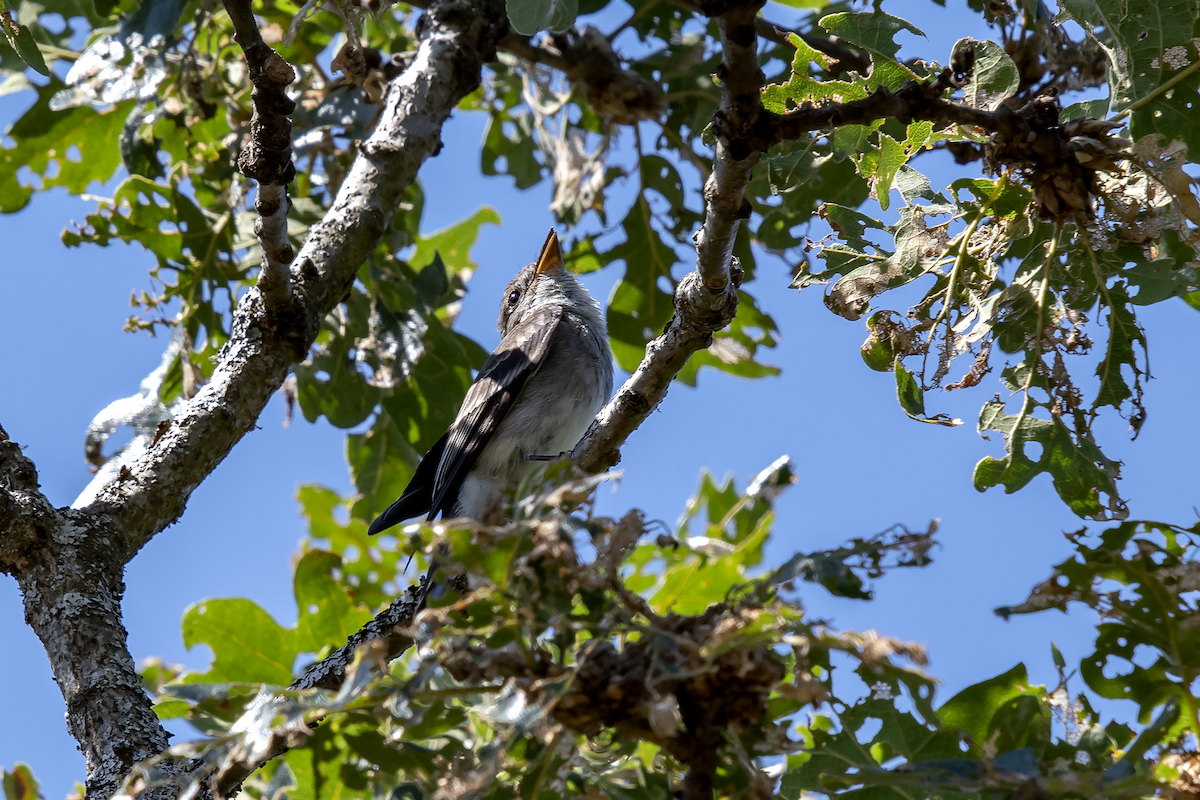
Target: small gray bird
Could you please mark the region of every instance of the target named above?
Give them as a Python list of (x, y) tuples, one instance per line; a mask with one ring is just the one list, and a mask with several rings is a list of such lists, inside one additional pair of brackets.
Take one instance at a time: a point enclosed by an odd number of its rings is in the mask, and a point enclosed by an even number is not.
[(371, 524), (368, 532), (373, 535), (403, 521), (424, 514), (429, 521), (438, 515), (470, 517), (494, 525), (503, 521), (503, 489), (517, 485), (544, 461), (553, 460), (576, 444), (613, 391), (612, 356), (600, 307), (576, 277), (565, 270), (557, 236), (552, 228), (536, 263), (525, 266), (505, 289), (497, 325), (503, 339), (480, 370), (451, 426), (426, 454), (402, 495)]

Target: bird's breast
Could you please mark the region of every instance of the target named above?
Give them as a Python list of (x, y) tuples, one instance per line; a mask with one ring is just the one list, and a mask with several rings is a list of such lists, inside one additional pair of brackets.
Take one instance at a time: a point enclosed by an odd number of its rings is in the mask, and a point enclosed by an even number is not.
[(524, 455), (555, 455), (573, 448), (612, 393), (612, 364), (607, 345), (577, 317), (568, 314), (559, 325), (544, 362), (529, 380), (480, 456), (474, 470), (512, 486), (538, 466), (537, 462), (526, 461)]

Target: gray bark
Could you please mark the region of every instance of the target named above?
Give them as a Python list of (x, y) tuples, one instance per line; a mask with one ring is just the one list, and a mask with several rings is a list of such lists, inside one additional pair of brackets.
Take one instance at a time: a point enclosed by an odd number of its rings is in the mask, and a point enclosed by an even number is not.
[[(411, 67), (391, 82), (378, 126), (362, 147), (328, 215), (314, 227), (289, 271), (290, 294), (278, 303), (266, 303), (259, 288), (252, 288), (238, 305), (231, 339), (220, 352), (214, 375), (169, 426), (159, 431), (146, 453), (97, 493), (96, 499), (81, 510), (54, 509), (38, 489), (35, 467), (0, 428), (0, 571), (15, 576), (22, 591), (28, 621), (43, 643), (67, 705), (68, 727), (87, 758), (88, 798), (110, 797), (135, 763), (164, 751), (168, 737), (151, 708), (127, 647), (120, 606), (124, 566), (151, 538), (181, 515), (189, 497), (254, 423), (295, 362), (305, 357), (323, 318), (344, 297), (365, 257), (382, 237), (401, 198), (423, 162), (440, 149), (440, 129), (457, 103), (478, 85), (483, 63), (494, 57), (495, 43), (507, 27), (502, 0), (479, 4), (450, 0), (433, 4), (419, 24), (420, 45)], [(174, 797), (174, 788), (147, 791), (146, 797)]]
[(719, 76), (722, 83), (722, 102), (713, 124), (718, 136), (714, 166), (704, 188), (706, 213), (704, 223), (695, 236), (697, 247), (697, 268), (677, 284), (673, 299), (675, 313), (662, 335), (650, 342), (640, 365), (604, 409), (572, 453), (572, 461), (585, 470), (597, 473), (618, 463), (622, 444), (663, 400), (672, 381), (693, 353), (712, 344), (712, 334), (728, 325), (735, 316), (742, 273), (731, 253), (740, 222), (750, 214), (744, 191), (762, 151), (744, 143), (747, 133), (759, 128), (765, 115), (759, 96), (764, 77), (757, 64), (756, 16), (762, 0), (724, 9), (718, 19), (723, 53)]
[(68, 509), (55, 510), (38, 489), (36, 469), (0, 427), (0, 570), (16, 577), (25, 606), (25, 618), (43, 644), (66, 704), (66, 725), (86, 758), (88, 797), (111, 797), (132, 764), (160, 753), (167, 747), (167, 736), (152, 708), (128, 650), (120, 609), (124, 563), (113, 546), (112, 521)]

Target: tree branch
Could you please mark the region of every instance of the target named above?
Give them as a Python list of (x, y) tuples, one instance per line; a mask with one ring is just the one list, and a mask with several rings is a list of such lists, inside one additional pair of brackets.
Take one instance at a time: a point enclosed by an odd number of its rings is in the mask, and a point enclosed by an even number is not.
[(406, 592), (349, 638), (346, 644), (323, 659), (311, 665), (290, 685), (290, 689), (307, 689), (320, 688), (337, 690), (344, 681), (346, 670), (353, 661), (355, 652), (360, 646), (377, 641), (382, 645), (385, 660), (389, 661), (405, 652), (414, 643), (412, 638), (401, 631), (411, 628), (415, 615), (419, 611), (424, 593), (424, 578), (418, 585), (409, 587)]
[(942, 99), (942, 93), (950, 86), (947, 69), (941, 76), (928, 82), (909, 81), (893, 92), (882, 86), (864, 99), (843, 103), (802, 107), (782, 115), (768, 114), (757, 130), (749, 131), (742, 143), (745, 147), (769, 147), (780, 142), (798, 138), (809, 132), (854, 124), (864, 124), (885, 118), (893, 118), (906, 124), (914, 120), (925, 120), (946, 125), (956, 123), (1010, 136), (1018, 128), (1027, 129), (1027, 125), (1019, 114), (1002, 105), (993, 113)]
[[(15, 577), (22, 594), (26, 620), (44, 645), (56, 681), (65, 699), (67, 727), (86, 758), (88, 798), (110, 798), (132, 765), (166, 750), (168, 737), (152, 708), (128, 650), (121, 612), (123, 562), (116, 558), (105, 522), (69, 509), (56, 510), (38, 489), (36, 468), (0, 427), (0, 570)], [(146, 797), (165, 798), (170, 795), (158, 789)], [(167, 761), (162, 768), (169, 773), (177, 766)]]
[[(213, 377), (170, 424), (159, 432), (143, 457), (122, 470), (84, 509), (55, 509), (38, 490), (35, 468), (0, 429), (0, 570), (16, 576), (25, 601), (26, 618), (43, 643), (67, 706), (67, 725), (87, 758), (88, 798), (111, 797), (133, 765), (166, 750), (168, 737), (153, 711), (127, 647), (120, 606), (124, 566), (150, 538), (180, 516), (191, 493), (250, 429), (295, 362), (305, 356), (325, 315), (345, 296), (366, 256), (376, 246), (423, 161), (439, 150), (441, 127), (459, 101), (478, 86), (483, 63), (494, 58), (494, 44), (507, 25), (501, 0), (481, 4), (447, 0), (433, 3), (418, 25), (420, 43), (411, 67), (391, 82), (377, 128), (363, 144), (327, 216), (313, 228), (296, 261), (285, 271), (294, 290), (288, 303), (276, 304), (266, 298), (275, 290), (265, 276), (237, 305), (231, 339), (220, 352)], [(143, 794), (149, 798), (174, 798), (179, 788), (159, 785)], [(264, 180), (290, 181), (290, 156), (276, 177)], [(243, 1), (232, 10), (245, 17), (250, 9)], [(167, 759), (159, 765), (169, 773), (180, 768)], [(264, 72), (272, 71), (270, 55), (263, 55)], [(256, 115), (262, 96), (256, 89)]]
[(288, 267), (295, 256), (287, 235), (287, 215), (290, 204), (286, 187), (296, 176), (292, 160), (290, 116), (297, 106), (287, 95), (286, 89), (296, 78), (293, 68), (264, 42), (260, 34), (249, 0), (224, 0), (224, 6), (234, 26), (236, 40), (244, 52), (253, 86), (253, 114), (250, 124), (250, 139), (238, 159), (239, 172), (259, 183), (254, 207), (260, 215), (254, 226), (264, 254), (257, 285), (267, 307), (274, 312), (283, 313), (290, 303), (290, 283)]
[(675, 313), (662, 335), (649, 343), (642, 363), (605, 407), (572, 453), (573, 462), (586, 471), (598, 472), (618, 463), (620, 446), (662, 400), (676, 374), (683, 368), (691, 354), (710, 345), (713, 333), (730, 324), (735, 314), (742, 271), (731, 254), (740, 221), (749, 217), (751, 208), (743, 195), (752, 170), (766, 146), (756, 148), (744, 145), (744, 139), (757, 144), (763, 137), (752, 136), (766, 115), (759, 96), (765, 79), (756, 61), (757, 43), (755, 20), (764, 0), (754, 0), (727, 10), (717, 19), (722, 45), (722, 60), (718, 74), (721, 80), (722, 102), (713, 120), (717, 141), (713, 171), (704, 187), (706, 219), (695, 237), (697, 248), (697, 269), (680, 280), (673, 297)]
[(127, 479), (107, 485), (84, 511), (111, 519), (119, 532), (115, 545), (126, 562), (156, 533), (179, 517), (190, 494), (250, 429), (274, 392), (281, 386), (293, 363), (305, 356), (325, 315), (344, 297), (363, 261), (385, 232), (403, 194), (423, 162), (440, 148), (440, 128), (458, 102), (479, 84), (482, 63), (493, 58), (496, 40), (507, 24), (500, 0), (480, 6), (457, 0), (432, 3), (420, 26), (420, 44), (411, 67), (391, 82), (376, 129), (364, 142), (328, 213), (311, 231), (289, 271), (294, 294), (287, 312), (270, 309), (257, 286), (240, 301), (233, 322), (233, 336), (220, 352), (213, 376), (139, 461), (131, 465)]
[[(288, 686), (292, 690), (321, 689), (336, 691), (341, 687), (358, 650), (361, 646), (374, 646), (374, 655), (384, 664), (404, 653), (415, 641), (403, 631), (410, 629), (419, 610), (424, 593), (423, 582), (410, 588), (348, 639), (347, 644), (310, 666)], [(267, 762), (282, 755), (290, 749), (287, 733), (275, 731), (268, 746), (257, 752), (266, 751), (266, 757), (251, 757), (236, 753), (216, 764), (200, 760), (192, 762), (191, 783), (211, 782), (215, 798), (236, 796), (244, 780)]]

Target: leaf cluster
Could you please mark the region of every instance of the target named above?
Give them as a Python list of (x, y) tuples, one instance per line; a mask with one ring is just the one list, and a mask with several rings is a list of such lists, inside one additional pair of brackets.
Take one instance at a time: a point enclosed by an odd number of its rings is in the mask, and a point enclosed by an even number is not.
[[(408, 796), (656, 798), (703, 774), (722, 797), (825, 795), (975, 797), (1141, 796), (1179, 780), (1193, 762), (1185, 734), (1197, 732), (1193, 529), (1125, 522), (1079, 548), (1014, 614), (1083, 602), (1105, 616), (1079, 674), (1096, 695), (1137, 702), (1143, 731), (1107, 724), (1065, 687), (1031, 687), (1021, 664), (936, 706), (920, 648), (873, 632), (839, 632), (807, 618), (791, 593), (797, 581), (863, 600), (886, 570), (928, 564), (934, 535), (899, 528), (765, 568), (775, 497), (795, 479), (782, 459), (742, 490), (705, 474), (678, 527), (651, 542), (641, 513), (598, 519), (585, 502), (597, 479), (522, 488), (502, 529), (449, 520), (372, 540), (365, 525), (402, 490), (421, 455), (448, 425), (485, 353), (453, 328), (480, 228), (501, 218), (487, 207), (436, 233), (422, 232), (423, 191), (416, 182), (287, 386), (302, 415), (346, 429), (354, 497), (305, 486), (299, 496), (311, 532), (295, 564), (296, 627), (285, 627), (247, 599), (204, 600), (184, 614), (184, 642), (210, 646), (214, 663), (202, 674), (150, 662), (142, 672), (162, 718), (185, 718), (209, 738), (171, 754), (204, 756), (207, 770), (244, 771), (287, 748), (245, 784), (253, 797)], [(737, 317), (677, 374), (694, 385), (703, 366), (751, 379), (779, 372), (763, 360), (780, 330), (755, 301), (769, 277), (763, 254), (784, 259), (797, 290), (824, 284), (829, 310), (868, 327), (861, 355), (870, 368), (895, 372), (898, 403), (912, 419), (950, 426), (960, 421), (926, 411), (927, 391), (976, 387), (993, 368), (1011, 397), (983, 403), (978, 431), (1003, 437), (1003, 455), (978, 462), (974, 485), (1016, 491), (1046, 473), (1066, 505), (1083, 518), (1123, 519), (1118, 467), (1092, 435), (1099, 413), (1120, 413), (1140, 427), (1148, 345), (1138, 310), (1179, 296), (1200, 308), (1196, 229), (1200, 213), (1188, 171), (1195, 163), (1200, 20), (1193, 4), (1067, 1), (1060, 12), (1089, 32), (1082, 42), (1002, 2), (986, 6), (1002, 42), (959, 41), (946, 66), (899, 59), (898, 34), (921, 32), (906, 19), (838, 2), (759, 42), (763, 112), (775, 118), (929, 85), (982, 119), (1018, 119), (1038, 136), (917, 118), (884, 118), (814, 130), (772, 146), (751, 178), (733, 251), (745, 274)], [(14, 213), (54, 186), (80, 195), (122, 176), (82, 224), (63, 232), (65, 245), (137, 243), (154, 255), (152, 290), (133, 297), (131, 328), (177, 332), (157, 398), (167, 407), (205, 382), (261, 260), (249, 184), (235, 169), (251, 120), (250, 82), (227, 15), (211, 2), (26, 2), (0, 20), (0, 93), (28, 91), (33, 103), (8, 130), (0, 162), (0, 213)], [(479, 169), (528, 189), (549, 180), (573, 271), (621, 270), (606, 311), (616, 363), (631, 371), (674, 312), (672, 293), (693, 259), (692, 235), (708, 213), (699, 190), (713, 174), (713, 119), (721, 104), (719, 26), (696, 3), (640, 0), (612, 37), (574, 20), (604, 3), (512, 0), (510, 38), (461, 110), (488, 116)], [(295, 246), (329, 209), (392, 79), (413, 57), (416, 15), (405, 5), (330, 3), (272, 2), (259, 9), (264, 38), (298, 70), (289, 234)], [(393, 664), (366, 646), (338, 692), (286, 690), (298, 664), (325, 656), (396, 596), (406, 551), (448, 547), (445, 572), (467, 578), (417, 622), (420, 650)], [(987, 170), (937, 191), (917, 168), (923, 153), (944, 149)], [(9, 800), (37, 791), (25, 767), (3, 774)], [(1057, 95), (1107, 85), (1110, 97), (1064, 106)], [(132, 793), (174, 778), (150, 766), (130, 779)], [(833, 677), (851, 669), (872, 691), (856, 700)], [(882, 304), (918, 292), (907, 309)]]

